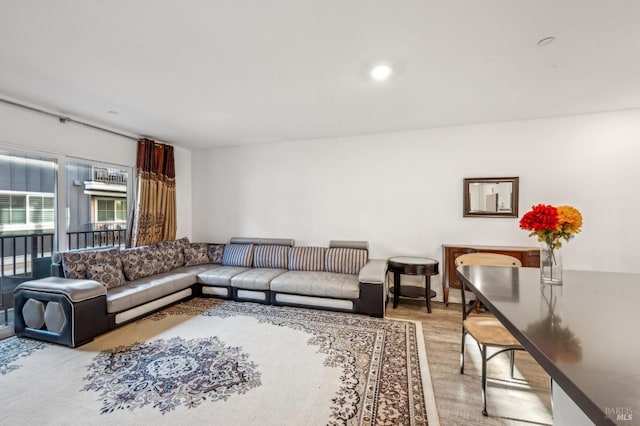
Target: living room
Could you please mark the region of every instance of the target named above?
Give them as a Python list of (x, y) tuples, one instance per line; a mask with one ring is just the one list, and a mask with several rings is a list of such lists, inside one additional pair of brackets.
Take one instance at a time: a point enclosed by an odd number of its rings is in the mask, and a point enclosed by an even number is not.
[[(569, 204), (579, 209), (585, 219), (582, 232), (562, 249), (565, 269), (640, 273), (640, 256), (632, 250), (638, 238), (634, 214), (640, 207), (632, 185), (639, 180), (640, 136), (640, 88), (634, 72), (638, 70), (630, 34), (637, 38), (637, 28), (628, 26), (637, 7), (603, 12), (599, 20), (597, 6), (573, 3), (573, 8), (584, 8), (573, 21), (565, 10), (561, 22), (544, 26), (545, 31), (555, 28), (559, 33), (539, 32), (517, 35), (519, 41), (528, 37), (527, 53), (503, 64), (513, 64), (527, 56), (537, 58), (520, 66), (534, 71), (509, 81), (507, 73), (480, 89), (467, 82), (456, 92), (441, 93), (432, 86), (417, 91), (415, 97), (426, 98), (430, 89), (439, 95), (424, 115), (465, 105), (461, 120), (418, 127), (400, 121), (384, 127), (365, 127), (347, 133), (332, 132), (333, 127), (351, 117), (330, 114), (340, 102), (328, 103), (310, 100), (307, 114), (321, 117), (308, 123), (308, 137), (297, 137), (282, 127), (289, 123), (294, 129), (296, 115), (285, 109), (288, 99), (270, 105), (272, 89), (260, 93), (248, 82), (246, 90), (265, 111), (281, 108), (279, 123), (257, 122), (255, 132), (248, 121), (242, 137), (233, 138), (235, 127), (215, 136), (189, 140), (174, 139), (171, 132), (162, 132), (166, 114), (137, 126), (127, 123), (127, 102), (107, 104), (96, 94), (86, 106), (93, 114), (84, 117), (81, 104), (76, 108), (51, 100), (65, 97), (65, 84), (41, 100), (20, 86), (0, 86), (2, 98), (54, 114), (49, 115), (4, 102), (0, 103), (0, 150), (52, 157), (58, 162), (58, 182), (64, 182), (64, 162), (81, 159), (135, 168), (136, 138), (144, 135), (174, 146), (176, 163), (177, 235), (195, 242), (227, 243), (232, 236), (292, 238), (300, 245), (326, 246), (330, 239), (369, 241), (369, 257), (383, 259), (395, 256), (422, 256), (442, 261), (442, 244), (467, 244), (509, 246), (537, 246), (538, 242), (519, 227), (518, 218), (463, 218), (463, 178), (519, 176), (519, 218), (535, 204)], [(394, 109), (409, 117), (422, 114), (402, 79), (416, 81), (406, 59), (389, 81), (378, 83), (358, 81), (356, 93), (373, 106), (368, 110), (353, 111), (355, 122), (379, 122)], [(174, 111), (176, 123), (186, 130), (209, 117), (217, 126), (220, 118), (200, 103), (205, 119)], [(443, 302), (442, 263), (440, 273), (430, 279), (436, 302)], [(5, 81), (10, 82), (19, 69), (0, 56)], [(625, 44), (617, 51), (594, 37), (608, 35)], [(401, 83), (406, 104), (383, 93)], [(326, 85), (304, 80), (305, 93), (326, 90)], [(494, 51), (475, 56), (467, 52), (481, 66)], [(548, 35), (557, 37), (551, 44), (539, 47), (536, 43)], [(591, 24), (594, 38), (576, 41)], [(52, 81), (36, 73), (33, 85)], [(603, 343), (600, 356), (613, 356), (608, 345)], [(417, 277), (402, 277), (408, 285), (421, 282)], [(79, 121), (117, 132), (121, 135), (82, 125)], [(171, 98), (171, 91), (158, 90), (160, 97)], [(586, 332), (579, 323), (570, 325), (577, 332)], [(96, 118), (96, 110), (103, 109), (103, 120)], [(549, 79), (534, 79), (535, 71)], [(353, 61), (361, 64), (379, 57)], [(444, 308), (458, 312), (457, 304)], [(545, 23), (539, 10), (538, 25)], [(359, 68), (349, 78), (363, 74)], [(66, 224), (59, 214), (58, 226)], [(460, 298), (452, 291), (452, 302)], [(370, 54), (383, 54), (372, 48)], [(236, 116), (228, 119), (235, 126)], [(480, 77), (472, 83), (486, 82)], [(106, 113), (116, 109), (120, 115)]]

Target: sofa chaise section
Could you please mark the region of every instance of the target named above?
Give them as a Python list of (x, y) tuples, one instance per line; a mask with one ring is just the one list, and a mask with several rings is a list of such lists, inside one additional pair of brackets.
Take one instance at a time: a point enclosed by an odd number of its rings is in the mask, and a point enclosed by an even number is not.
[[(162, 242), (154, 245), (121, 250), (117, 248), (75, 250), (61, 253), (56, 253), (53, 258), (52, 276), (57, 278), (57, 285), (63, 286), (82, 280), (92, 283), (94, 287), (105, 291), (103, 306), (98, 306), (97, 312), (107, 320), (108, 330), (175, 302), (196, 295), (198, 287), (198, 275), (212, 269), (219, 268), (224, 245), (201, 243), (191, 243), (185, 238), (179, 240)], [(40, 283), (36, 280), (26, 283), (32, 287), (43, 287), (42, 293), (50, 291), (45, 283)], [(18, 286), (16, 296), (22, 287)]]

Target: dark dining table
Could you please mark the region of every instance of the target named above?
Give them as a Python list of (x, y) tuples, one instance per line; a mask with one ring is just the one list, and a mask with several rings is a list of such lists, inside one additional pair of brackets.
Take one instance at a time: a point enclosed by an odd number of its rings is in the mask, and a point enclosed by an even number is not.
[(570, 424), (582, 414), (596, 424), (640, 424), (640, 319), (638, 305), (640, 298), (640, 274), (565, 270), (562, 285), (540, 284), (539, 269), (473, 265), (457, 267), (456, 274), (477, 297), (505, 326), (551, 377), (554, 418), (554, 424)]

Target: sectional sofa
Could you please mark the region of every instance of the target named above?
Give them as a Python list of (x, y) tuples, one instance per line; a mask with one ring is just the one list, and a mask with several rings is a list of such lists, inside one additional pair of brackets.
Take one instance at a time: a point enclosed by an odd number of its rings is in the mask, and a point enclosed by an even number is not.
[(26, 282), (15, 289), (15, 334), (75, 347), (91, 340), (95, 336), (180, 300), (192, 297), (213, 297), (269, 304), (316, 308), (383, 317), (387, 298), (386, 259), (368, 259), (368, 243), (353, 241), (331, 241), (328, 247), (295, 246), (293, 239), (232, 238), (228, 244), (191, 243), (185, 238), (137, 248), (70, 251), (57, 254), (52, 265), (52, 277)]

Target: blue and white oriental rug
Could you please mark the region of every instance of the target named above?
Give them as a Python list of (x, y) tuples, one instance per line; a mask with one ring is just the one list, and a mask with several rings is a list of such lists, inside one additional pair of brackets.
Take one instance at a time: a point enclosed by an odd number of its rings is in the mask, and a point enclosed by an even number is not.
[(176, 305), (98, 337), (92, 342), (75, 349), (16, 337), (0, 341), (0, 424), (31, 425), (137, 425), (141, 424), (168, 425), (384, 425), (438, 425), (420, 324), (414, 322), (377, 319), (357, 315), (206, 299), (194, 299)]

